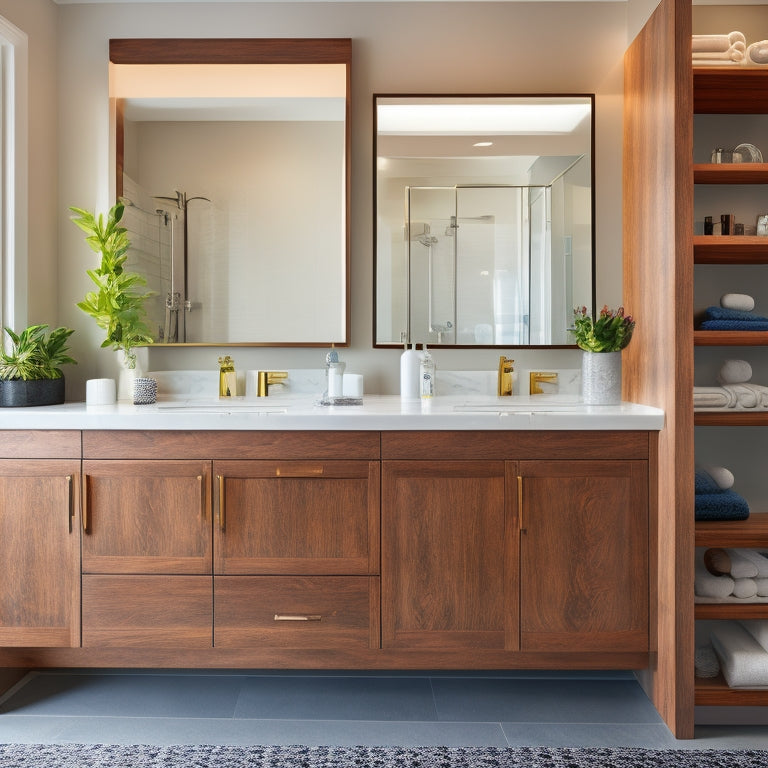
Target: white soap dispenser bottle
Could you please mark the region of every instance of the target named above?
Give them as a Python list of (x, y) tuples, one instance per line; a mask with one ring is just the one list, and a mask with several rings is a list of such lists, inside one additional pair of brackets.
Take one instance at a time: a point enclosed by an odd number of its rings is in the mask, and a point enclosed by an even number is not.
[(420, 374), (419, 378), (420, 386), (420, 395), (422, 399), (431, 399), (435, 393), (435, 363), (425, 344), (424, 347), (424, 353), (420, 362)]
[(413, 344), (409, 350), (407, 343), (405, 349), (401, 356), (400, 365), (400, 392), (401, 398), (408, 399), (417, 399), (419, 396), (419, 371), (420, 357)]

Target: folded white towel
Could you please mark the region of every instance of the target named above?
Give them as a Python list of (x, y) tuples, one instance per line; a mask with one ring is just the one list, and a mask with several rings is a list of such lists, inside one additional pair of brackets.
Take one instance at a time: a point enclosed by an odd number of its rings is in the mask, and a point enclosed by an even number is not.
[(695, 64), (701, 60), (731, 62), (740, 63), (744, 61), (746, 56), (746, 50), (742, 43), (736, 43), (726, 51), (722, 52), (693, 52), (692, 57)]
[(693, 52), (709, 51), (716, 52), (722, 52), (728, 50), (733, 44), (738, 43), (746, 44), (746, 38), (742, 32), (734, 31), (728, 34), (708, 35), (692, 35), (692, 48)]
[(693, 400), (694, 408), (723, 408), (732, 407), (733, 398), (721, 387), (694, 387)]
[(739, 549), (738, 551), (742, 557), (754, 564), (757, 569), (756, 577), (760, 578), (764, 578), (768, 577), (768, 559), (755, 550), (751, 549)]
[(734, 579), (727, 575), (717, 576), (710, 573), (706, 568), (703, 561), (703, 552), (697, 549), (695, 564), (695, 582), (694, 584), (695, 594), (703, 597), (722, 598), (728, 597), (733, 593), (734, 585)]
[(768, 653), (752, 635), (737, 622), (727, 621), (717, 621), (711, 632), (711, 642), (718, 656), (725, 679), (730, 687), (745, 687), (768, 686)]
[(705, 464), (697, 464), (695, 469), (700, 469), (708, 474), (721, 490), (726, 490), (733, 487), (735, 480), (733, 473), (724, 467)]
[(768, 652), (768, 620), (741, 620), (740, 623), (755, 640)]
[(755, 304), (754, 297), (744, 294), (729, 293), (722, 296), (720, 300), (720, 305), (722, 308), (741, 311), (753, 311)]
[(734, 581), (733, 596), (740, 599), (748, 600), (755, 597), (757, 594), (757, 586), (754, 578), (735, 578)]
[(753, 578), (758, 576), (758, 568), (756, 564), (749, 559), (743, 554), (744, 550), (727, 548), (726, 551), (731, 561), (731, 569), (730, 574), (734, 579), (747, 578)]
[(749, 362), (742, 360), (726, 360), (721, 367), (717, 378), (719, 383), (724, 385), (729, 384), (739, 384), (749, 382), (753, 373), (752, 367)]

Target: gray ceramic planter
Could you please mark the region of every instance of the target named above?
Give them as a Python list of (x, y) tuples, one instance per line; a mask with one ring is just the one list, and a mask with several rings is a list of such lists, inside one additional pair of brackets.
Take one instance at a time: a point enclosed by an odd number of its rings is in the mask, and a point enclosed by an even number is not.
[(65, 394), (65, 382), (63, 377), (58, 379), (46, 379), (25, 381), (20, 379), (6, 380), (0, 380), (0, 407), (17, 407), (51, 405), (63, 403)]

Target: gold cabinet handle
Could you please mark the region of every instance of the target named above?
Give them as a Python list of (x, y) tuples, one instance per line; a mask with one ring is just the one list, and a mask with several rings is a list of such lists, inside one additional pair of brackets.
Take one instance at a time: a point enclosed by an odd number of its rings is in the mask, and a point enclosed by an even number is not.
[(518, 501), (518, 512), (519, 528), (520, 532), (524, 532), (526, 530), (524, 525), (523, 516), (523, 479), (522, 475), (517, 477), (518, 495), (517, 494)]
[(73, 531), (74, 507), (73, 479), (73, 475), (68, 475), (66, 479), (68, 491), (68, 527), (70, 535)]
[(89, 512), (88, 508), (89, 492), (89, 477), (86, 473), (83, 477), (82, 502), (82, 528), (84, 533), (89, 533), (88, 529), (89, 527)]
[(226, 527), (225, 487), (225, 478), (221, 475), (217, 475), (218, 486), (219, 504), (218, 515), (219, 527), (220, 531), (224, 532)]
[(206, 517), (205, 492), (205, 485), (203, 481), (203, 475), (198, 475), (197, 480), (199, 485), (200, 495), (200, 516), (203, 521)]
[(318, 476), (324, 473), (324, 466), (289, 466), (276, 467), (275, 471), (275, 475), (279, 477), (295, 477)]
[(322, 617), (318, 614), (274, 614), (274, 621), (321, 621)]

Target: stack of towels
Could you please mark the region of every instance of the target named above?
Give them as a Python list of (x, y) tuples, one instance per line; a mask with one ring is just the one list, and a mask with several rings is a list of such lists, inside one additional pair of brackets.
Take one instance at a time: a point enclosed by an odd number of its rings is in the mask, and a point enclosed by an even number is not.
[(720, 306), (710, 306), (705, 311), (705, 319), (701, 325), (701, 330), (739, 330), (762, 331), (768, 330), (768, 317), (761, 316), (753, 313), (755, 303), (753, 297), (745, 294), (724, 294), (720, 300)]
[(742, 360), (726, 360), (719, 371), (718, 378), (719, 386), (709, 387), (694, 386), (693, 400), (695, 409), (768, 409), (768, 387), (752, 383), (751, 379), (753, 371), (749, 362)]
[(734, 31), (728, 34), (706, 35), (693, 35), (692, 40), (693, 65), (715, 65), (719, 66), (744, 63), (747, 51), (746, 38), (742, 32)]
[(765, 602), (764, 598), (768, 598), (768, 559), (763, 552), (751, 549), (731, 549), (712, 548), (704, 550), (697, 549), (696, 553), (694, 586), (697, 602), (733, 602), (740, 601)]
[(699, 521), (708, 520), (744, 520), (748, 518), (750, 512), (748, 504), (744, 498), (733, 490), (734, 476), (729, 470), (723, 467), (702, 467), (696, 467), (695, 476), (695, 520)]
[(768, 686), (768, 620), (743, 620), (741, 621), (718, 621), (711, 631), (710, 641), (719, 660), (724, 677), (730, 687), (747, 687), (751, 688)]

